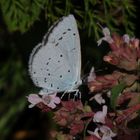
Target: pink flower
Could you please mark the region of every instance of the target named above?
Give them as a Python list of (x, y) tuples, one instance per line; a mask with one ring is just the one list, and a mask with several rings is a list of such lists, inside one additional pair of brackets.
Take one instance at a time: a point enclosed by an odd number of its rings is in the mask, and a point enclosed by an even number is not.
[(101, 41), (106, 41), (111, 44), (112, 42), (113, 44), (113, 39), (111, 38), (109, 29), (106, 27), (107, 28), (103, 28), (103, 31), (104, 37), (103, 37), (99, 40), (97, 42), (99, 47), (99, 45), (103, 42)]
[(35, 94), (31, 94), (27, 97), (29, 102), (32, 104), (28, 106), (30, 107), (28, 108), (31, 108), (38, 104), (42, 102), (44, 104), (53, 109), (57, 106), (55, 105), (60, 103), (60, 98), (58, 97), (56, 97), (56, 93), (52, 93), (54, 94), (46, 95), (46, 94), (42, 96), (42, 98), (39, 96)]
[(29, 94), (31, 95), (27, 96), (28, 100), (28, 102), (32, 103), (29, 105), (29, 108), (31, 108), (40, 103), (41, 101), (42, 103), (42, 99), (36, 94)]
[(96, 76), (96, 77), (93, 81), (89, 81), (88, 84), (88, 86), (91, 92), (99, 92), (106, 89), (110, 88), (115, 85), (118, 84), (118, 81), (123, 74), (120, 72), (114, 71), (116, 72), (114, 72), (111, 74), (109, 74), (101, 76)]
[(96, 75), (94, 71), (94, 67), (92, 67), (90, 71), (90, 73), (88, 77), (88, 82), (94, 81), (96, 77)]
[(83, 105), (81, 101), (80, 100), (76, 101), (71, 100), (67, 101), (62, 101), (62, 106), (65, 108), (63, 109), (70, 112), (74, 112), (73, 111), (75, 112), (75, 110), (78, 110), (83, 111)]
[(137, 80), (138, 77), (132, 74), (130, 75), (131, 74), (122, 73), (118, 71), (115, 71), (111, 74), (109, 74), (101, 76), (96, 76), (96, 79), (95, 80), (88, 83), (88, 86), (91, 92), (101, 92), (101, 91), (106, 89), (110, 89), (114, 86), (118, 84), (119, 81), (124, 80), (122, 81), (126, 83), (125, 84), (129, 86), (136, 80)]
[(122, 37), (116, 34), (114, 34), (111, 36), (110, 37), (110, 32), (108, 28), (103, 28), (103, 31), (104, 37), (102, 38), (98, 41), (98, 45), (100, 45), (103, 40), (109, 43), (111, 50), (105, 57), (104, 55), (104, 61), (105, 61), (113, 65), (116, 65), (117, 67), (125, 69), (131, 71), (137, 69), (138, 63), (137, 61), (140, 56), (140, 52), (139, 39), (133, 38), (131, 38), (126, 34)]
[(104, 104), (105, 102), (105, 100), (103, 98), (101, 93), (97, 94), (89, 100), (95, 99), (96, 102), (100, 104)]
[(123, 35), (123, 39), (125, 43), (129, 44), (130, 42), (130, 38), (128, 34), (124, 34), (126, 35)]
[(107, 113), (107, 106), (105, 105), (104, 104), (103, 109), (104, 110), (96, 112), (93, 118), (93, 121), (96, 122), (100, 122), (104, 124), (105, 124), (105, 120)]
[(55, 112), (55, 115), (53, 119), (57, 122), (56, 123), (62, 126), (65, 126), (77, 122), (81, 120), (81, 118), (85, 113), (83, 112), (84, 110), (82, 103), (80, 100), (76, 101), (71, 100), (67, 101), (62, 101), (62, 106), (59, 110)]
[(76, 121), (71, 124), (69, 128), (70, 128), (70, 133), (71, 135), (75, 135), (82, 132), (84, 128), (84, 122), (81, 120), (77, 121)]
[(104, 125), (100, 127), (100, 131), (103, 133), (102, 140), (111, 140), (113, 139), (111, 138), (116, 136), (116, 133), (112, 132), (112, 130), (108, 127)]
[(94, 136), (101, 140), (101, 135), (100, 137), (98, 130), (99, 132), (99, 128), (98, 127), (93, 131), (95, 132), (88, 130), (87, 131), (89, 134)]
[(111, 138), (116, 136), (116, 132), (115, 134), (108, 126), (102, 125), (104, 126), (100, 126), (95, 129), (94, 132), (88, 130), (88, 132), (90, 135), (94, 135), (101, 140), (111, 140), (113, 139)]
[(46, 105), (53, 109), (56, 108), (56, 104), (59, 104), (60, 102), (60, 98), (58, 97), (56, 97), (56, 93), (52, 93), (54, 94), (47, 95), (43, 95), (42, 98), (42, 102)]

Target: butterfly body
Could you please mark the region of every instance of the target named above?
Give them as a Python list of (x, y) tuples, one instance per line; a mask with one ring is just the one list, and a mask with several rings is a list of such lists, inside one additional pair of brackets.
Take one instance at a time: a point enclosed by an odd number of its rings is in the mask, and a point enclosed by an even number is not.
[(53, 25), (48, 32), (44, 37), (42, 43), (39, 43), (33, 50), (30, 56), (29, 63), (29, 72), (33, 81), (35, 85), (41, 88), (42, 88), (40, 94), (47, 94), (55, 92), (63, 92), (67, 91), (74, 90), (81, 84), (80, 73), (81, 75), (81, 59), (80, 42), (79, 35), (76, 22), (74, 16), (72, 15), (68, 15), (70, 16), (64, 17)]

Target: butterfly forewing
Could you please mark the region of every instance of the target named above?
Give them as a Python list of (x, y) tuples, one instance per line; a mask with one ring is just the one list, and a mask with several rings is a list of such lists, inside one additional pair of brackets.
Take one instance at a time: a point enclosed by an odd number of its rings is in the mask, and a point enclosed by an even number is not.
[(52, 27), (44, 38), (42, 43), (37, 46), (33, 51), (30, 57), (29, 66), (29, 71), (32, 79), (37, 86), (48, 90), (48, 92), (53, 91), (61, 92), (62, 91), (74, 89), (75, 85), (75, 83), (80, 82), (81, 59), (80, 44), (79, 36), (76, 22), (73, 16), (69, 15), (70, 16), (64, 17), (56, 24)]

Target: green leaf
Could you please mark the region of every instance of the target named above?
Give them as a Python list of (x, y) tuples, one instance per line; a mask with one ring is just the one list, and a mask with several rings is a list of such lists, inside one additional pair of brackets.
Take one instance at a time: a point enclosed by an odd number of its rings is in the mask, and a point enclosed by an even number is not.
[(123, 24), (124, 31), (120, 33), (134, 34), (135, 26), (132, 19), (136, 19), (136, 8), (133, 2), (130, 0), (121, 1), (109, 0), (100, 1), (96, 0), (85, 0), (80, 2), (80, 3), (73, 1), (68, 0), (64, 1), (56, 0), (23, 0), (0, 0), (0, 6), (2, 13), (3, 18), (7, 27), (11, 32), (16, 31), (25, 32), (31, 28), (35, 21), (40, 20), (42, 16), (40, 16), (43, 12), (47, 22), (48, 26), (51, 26), (53, 22), (57, 20), (58, 18), (68, 14), (70, 13), (74, 14), (76, 18), (77, 18), (79, 23), (78, 25), (82, 30), (86, 31), (87, 35), (91, 36), (93, 35), (95, 39), (99, 39), (100, 35), (99, 31), (96, 31), (97, 26), (96, 22), (100, 22), (100, 24), (104, 24), (113, 31), (113, 27), (116, 31), (121, 25), (121, 28)]
[(121, 82), (121, 83), (115, 86), (111, 89), (111, 106), (114, 110), (116, 108), (117, 98), (121, 92), (122, 92), (126, 85), (126, 84)]
[(28, 30), (38, 18), (41, 12), (44, 8), (44, 6), (46, 2), (45, 0), (42, 1), (38, 0), (30, 0), (26, 1), (20, 0), (10, 0), (4, 1), (6, 0), (1, 0), (0, 3), (1, 11), (2, 9), (3, 19), (4, 19), (7, 26), (10, 32), (15, 31), (20, 30), (18, 31), (24, 32)]

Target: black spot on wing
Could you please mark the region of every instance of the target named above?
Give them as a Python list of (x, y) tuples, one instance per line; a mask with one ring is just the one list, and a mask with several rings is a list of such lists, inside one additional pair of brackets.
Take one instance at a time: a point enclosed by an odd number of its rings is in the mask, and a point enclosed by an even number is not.
[(66, 32), (63, 32), (63, 34), (66, 34)]
[(55, 46), (58, 46), (59, 44), (60, 43), (56, 43)]
[(61, 37), (57, 40), (62, 40), (64, 38), (62, 37)]
[(45, 76), (44, 80), (45, 84), (47, 82), (47, 78)]

